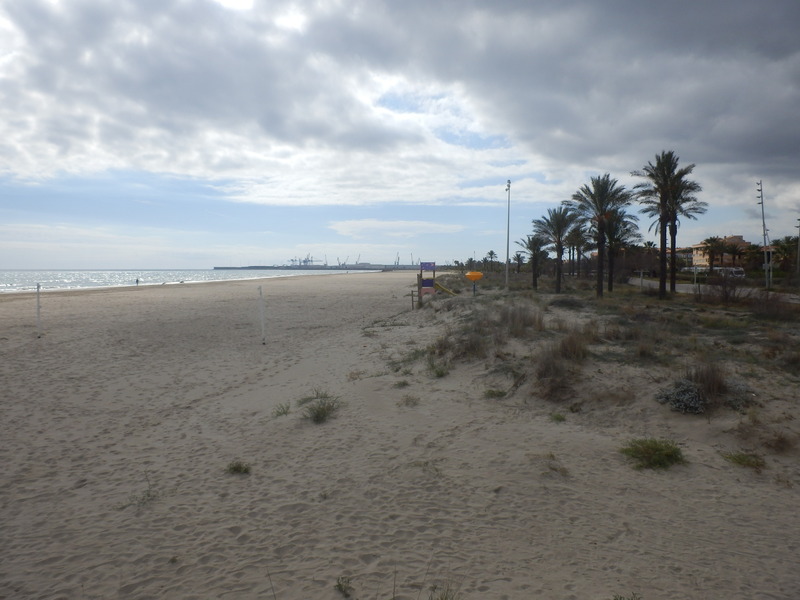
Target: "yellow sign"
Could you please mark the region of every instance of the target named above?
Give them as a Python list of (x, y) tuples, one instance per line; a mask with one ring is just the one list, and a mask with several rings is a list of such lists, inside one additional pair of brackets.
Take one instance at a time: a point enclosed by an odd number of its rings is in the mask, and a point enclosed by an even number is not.
[(483, 273), (475, 271), (470, 271), (465, 274), (466, 278), (473, 282), (475, 282), (483, 278)]

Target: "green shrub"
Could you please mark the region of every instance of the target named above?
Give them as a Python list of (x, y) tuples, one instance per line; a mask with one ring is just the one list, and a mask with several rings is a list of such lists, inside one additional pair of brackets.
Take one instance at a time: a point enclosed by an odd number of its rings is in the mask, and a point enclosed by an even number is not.
[(420, 397), (407, 394), (400, 400), (396, 402), (397, 406), (406, 407), (414, 407), (418, 406), (420, 402)]
[(762, 469), (766, 467), (766, 463), (763, 457), (756, 454), (752, 454), (743, 452), (734, 452), (732, 453), (723, 453), (722, 456), (727, 460), (736, 465), (753, 469), (757, 472), (761, 472)]
[(352, 593), (354, 589), (351, 583), (351, 578), (346, 576), (341, 576), (337, 578), (337, 584), (333, 587), (339, 592), (346, 598), (350, 598)]
[(673, 465), (686, 463), (681, 451), (677, 444), (669, 440), (661, 440), (649, 438), (634, 439), (620, 449), (620, 452), (636, 461), (636, 468), (666, 469)]
[(272, 410), (272, 417), (275, 418), (288, 415), (290, 412), (290, 403), (280, 403)]
[(339, 403), (338, 399), (333, 398), (317, 399), (305, 407), (304, 412), (304, 416), (308, 419), (317, 424), (324, 423), (339, 407)]
[(249, 474), (251, 469), (249, 464), (243, 461), (239, 460), (234, 460), (228, 464), (226, 469), (228, 473), (233, 474)]
[(340, 406), (340, 401), (338, 397), (332, 396), (326, 392), (316, 389), (313, 396), (303, 398), (297, 403), (304, 407), (303, 416), (315, 423), (320, 424), (325, 422)]

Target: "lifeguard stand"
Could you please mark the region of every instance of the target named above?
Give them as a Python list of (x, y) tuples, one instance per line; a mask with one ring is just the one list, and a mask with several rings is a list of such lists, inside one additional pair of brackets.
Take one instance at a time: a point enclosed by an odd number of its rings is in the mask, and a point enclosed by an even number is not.
[[(418, 296), (420, 304), (422, 303), (423, 296), (430, 294), (431, 295), (435, 295), (436, 291), (435, 279), (436, 273), (436, 266), (435, 262), (420, 262), (420, 271), (417, 278), (418, 280)], [(425, 276), (426, 273), (431, 273), (430, 277)]]

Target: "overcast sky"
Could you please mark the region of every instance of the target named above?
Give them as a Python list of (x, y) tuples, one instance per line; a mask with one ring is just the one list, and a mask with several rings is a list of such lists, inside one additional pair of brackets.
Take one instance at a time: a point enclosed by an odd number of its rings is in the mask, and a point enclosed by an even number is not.
[[(707, 215), (681, 224), (678, 245), (691, 245), (709, 236), (738, 234), (760, 244), (762, 229), (755, 182), (762, 180), (770, 237), (794, 236), (800, 215), (800, 4), (797, 0), (602, 0), (403, 0), (113, 0), (1, 0), (0, 5), (0, 268), (182, 268), (281, 263), (309, 255), (330, 262), (407, 263), (419, 259), (444, 263), (495, 253), (505, 258), (507, 206), (506, 181), (511, 180), (511, 243), (531, 232), (531, 223), (595, 176), (608, 172), (626, 186), (637, 182), (630, 175), (664, 150), (675, 150), (683, 164), (696, 163), (694, 175), (710, 208)], [(645, 239), (657, 239), (642, 220)]]

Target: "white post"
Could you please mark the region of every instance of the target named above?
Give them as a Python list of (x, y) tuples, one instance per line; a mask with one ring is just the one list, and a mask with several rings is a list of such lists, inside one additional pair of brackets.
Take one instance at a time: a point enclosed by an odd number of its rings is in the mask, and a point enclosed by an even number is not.
[(262, 286), (259, 286), (259, 298), (260, 316), (262, 339), (262, 344), (266, 345), (265, 320), (265, 313), (263, 293)]
[(40, 290), (41, 286), (40, 283), (37, 283), (37, 338), (41, 338), (42, 335), (41, 330), (41, 315), (40, 294)]

